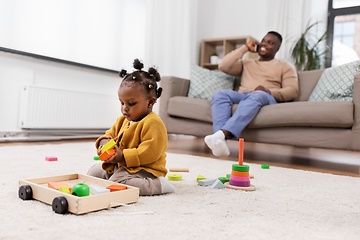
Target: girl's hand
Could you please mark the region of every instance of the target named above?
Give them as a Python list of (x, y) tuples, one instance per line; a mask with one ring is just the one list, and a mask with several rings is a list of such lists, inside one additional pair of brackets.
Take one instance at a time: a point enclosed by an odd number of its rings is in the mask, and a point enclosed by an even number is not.
[(97, 150), (98, 157), (99, 156), (101, 155), (101, 149), (105, 144), (111, 140), (112, 139), (102, 139), (99, 143)]
[[(101, 154), (101, 149), (105, 144), (111, 140), (112, 139), (102, 139), (99, 143), (99, 145), (97, 151), (98, 156), (102, 155)], [(113, 140), (116, 142), (118, 138), (119, 137), (115, 137)]]
[(111, 163), (113, 164), (120, 163), (125, 163), (125, 161), (123, 153), (118, 147), (119, 146), (115, 145), (114, 150), (116, 151), (115, 155), (114, 155), (107, 160), (103, 162), (107, 163)]

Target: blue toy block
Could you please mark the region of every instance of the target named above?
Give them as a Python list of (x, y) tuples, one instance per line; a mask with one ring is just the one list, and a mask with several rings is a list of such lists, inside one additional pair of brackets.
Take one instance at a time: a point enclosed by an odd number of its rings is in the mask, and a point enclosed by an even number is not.
[(198, 185), (203, 186), (208, 186), (213, 184), (217, 179), (213, 178), (209, 178), (207, 179), (203, 179), (198, 181)]
[(213, 189), (218, 189), (225, 188), (225, 186), (218, 178), (211, 186), (210, 188)]

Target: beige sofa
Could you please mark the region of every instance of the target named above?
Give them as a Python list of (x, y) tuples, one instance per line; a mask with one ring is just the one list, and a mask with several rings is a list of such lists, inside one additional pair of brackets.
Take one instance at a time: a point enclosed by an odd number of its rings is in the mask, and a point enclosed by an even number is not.
[[(263, 107), (249, 125), (244, 130), (241, 135), (246, 141), (264, 143), (281, 144), (302, 147), (310, 147), (355, 150), (360, 150), (360, 73), (354, 76), (353, 102), (346, 101), (318, 102), (308, 102), (307, 100), (324, 70), (313, 70), (315, 71), (298, 72), (299, 79), (300, 91), (298, 98), (292, 102), (275, 104)], [(166, 125), (168, 133), (190, 135), (201, 137), (213, 133), (212, 125), (211, 102), (206, 100), (190, 98), (187, 97), (190, 81), (187, 79), (183, 79), (175, 77), (163, 77), (161, 83), (164, 90), (160, 100), (160, 116)], [(233, 105), (233, 111), (236, 109), (237, 105)]]

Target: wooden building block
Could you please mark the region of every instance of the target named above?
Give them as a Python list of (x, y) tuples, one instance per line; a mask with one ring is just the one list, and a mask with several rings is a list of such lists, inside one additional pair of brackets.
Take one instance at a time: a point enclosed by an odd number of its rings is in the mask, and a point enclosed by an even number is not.
[(66, 186), (61, 186), (59, 189), (59, 191), (66, 193), (71, 194), (71, 193), (70, 189)]
[(108, 159), (115, 154), (115, 150), (114, 149), (110, 149), (102, 153), (99, 157), (100, 160), (104, 161)]
[(207, 178), (201, 175), (198, 175), (197, 180), (197, 182), (200, 180), (206, 179)]
[(169, 168), (169, 171), (172, 172), (189, 172), (189, 168)]
[(52, 156), (48, 156), (44, 158), (46, 159), (44, 160), (49, 161), (57, 161), (57, 157)]
[(58, 190), (63, 186), (69, 187), (68, 188), (71, 193), (71, 187), (67, 184), (64, 182), (48, 182), (48, 187), (53, 189)]
[(101, 153), (103, 153), (108, 150), (114, 148), (114, 147), (116, 144), (116, 142), (112, 139), (104, 145), (101, 149)]
[(210, 188), (213, 189), (220, 189), (225, 188), (225, 186), (218, 178), (211, 186)]
[(105, 188), (110, 190), (110, 192), (111, 192), (123, 190), (127, 189), (127, 187), (122, 185), (111, 185)]
[(213, 178), (209, 178), (207, 179), (203, 179), (198, 181), (198, 185), (203, 186), (208, 186), (213, 184), (217, 179)]
[(105, 193), (109, 193), (110, 191), (110, 189), (107, 189), (105, 188), (92, 185), (89, 185), (90, 191), (93, 195), (95, 195)]

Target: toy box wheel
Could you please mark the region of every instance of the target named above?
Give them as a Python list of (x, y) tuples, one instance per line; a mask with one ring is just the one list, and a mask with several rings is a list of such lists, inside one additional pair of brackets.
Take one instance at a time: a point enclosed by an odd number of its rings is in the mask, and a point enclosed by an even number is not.
[(65, 197), (60, 196), (55, 198), (54, 199), (52, 203), (52, 209), (57, 213), (61, 214), (65, 214), (68, 210), (68, 203)]
[(19, 193), (19, 198), (20, 198), (24, 200), (28, 200), (32, 199), (32, 190), (31, 186), (27, 185), (24, 185), (20, 187), (19, 190), (18, 195)]

